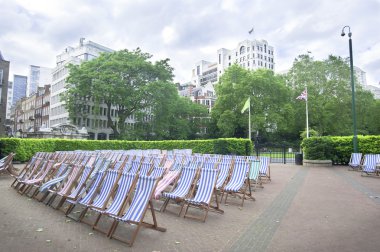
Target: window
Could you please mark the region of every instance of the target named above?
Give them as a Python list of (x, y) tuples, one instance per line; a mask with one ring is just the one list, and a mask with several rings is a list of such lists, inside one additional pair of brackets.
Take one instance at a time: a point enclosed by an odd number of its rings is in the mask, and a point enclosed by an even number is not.
[(231, 60), (231, 55), (230, 56), (229, 54), (228, 59)]
[(200, 75), (200, 66), (197, 66), (197, 75)]
[(221, 64), (221, 54), (219, 54), (219, 64)]
[(250, 47), (247, 47), (247, 52), (251, 51), (250, 50)]

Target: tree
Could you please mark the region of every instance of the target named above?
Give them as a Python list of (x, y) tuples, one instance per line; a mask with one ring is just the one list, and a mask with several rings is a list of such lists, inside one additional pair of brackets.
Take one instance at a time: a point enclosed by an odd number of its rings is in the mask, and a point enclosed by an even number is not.
[(215, 106), (212, 111), (213, 122), (217, 125), (221, 136), (228, 137), (248, 137), (248, 113), (241, 114), (241, 110), (248, 97), (251, 97), (251, 113), (252, 131), (256, 131), (260, 132), (261, 137), (273, 138), (274, 134), (281, 134), (286, 135), (292, 128), (289, 124), (294, 122), (287, 119), (292, 116), (292, 108), (289, 101), (290, 97), (290, 89), (285, 86), (284, 79), (280, 76), (275, 75), (271, 70), (260, 69), (255, 71), (246, 70), (235, 64), (227, 69), (227, 70), (216, 87), (217, 99)]
[[(172, 81), (173, 74), (173, 70), (168, 63), (168, 59), (163, 60), (152, 63), (150, 60), (151, 55), (143, 52), (138, 48), (133, 51), (123, 50), (110, 53), (101, 54), (98, 58), (83, 63), (79, 65), (70, 65), (69, 68), (70, 73), (68, 79), (67, 92), (64, 93), (63, 99), (66, 103), (66, 107), (69, 112), (71, 118), (76, 117), (82, 117), (86, 118), (91, 113), (89, 104), (95, 106), (94, 113), (95, 115), (99, 114), (99, 104), (105, 104), (107, 109), (107, 126), (112, 128), (116, 138), (121, 134), (126, 134), (127, 128), (125, 120), (132, 115), (149, 109), (154, 103), (154, 94), (153, 90), (155, 85), (159, 86), (163, 83), (168, 83)], [(112, 120), (111, 113), (111, 109), (115, 109), (118, 120)]]
[[(352, 97), (350, 77), (350, 68), (346, 61), (339, 57), (331, 55), (325, 60), (321, 61), (315, 61), (310, 55), (300, 55), (295, 60), (291, 69), (285, 76), (287, 85), (293, 89), (293, 104), (296, 115), (295, 122), (295, 131), (299, 132), (305, 130), (305, 109), (304, 102), (295, 99), (307, 86), (308, 94), (309, 122), (309, 127), (314, 129), (322, 135), (352, 135), (352, 113), (351, 111)], [(368, 133), (370, 128), (374, 128), (370, 125), (370, 111), (374, 104), (374, 99), (369, 92), (363, 90), (356, 79), (355, 83), (356, 97), (357, 123), (358, 133)]]

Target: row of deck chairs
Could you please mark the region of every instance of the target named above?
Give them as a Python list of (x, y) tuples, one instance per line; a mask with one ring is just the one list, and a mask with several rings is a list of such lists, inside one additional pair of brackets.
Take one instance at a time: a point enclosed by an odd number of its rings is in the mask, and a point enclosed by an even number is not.
[(361, 171), (361, 175), (364, 176), (379, 176), (380, 174), (380, 154), (365, 154), (363, 157), (362, 153), (352, 153), (351, 156), (349, 164), (349, 170), (354, 170)]
[[(260, 162), (257, 158), (255, 162), (250, 161), (248, 157), (234, 157), (215, 155), (191, 155), (187, 153), (173, 153), (168, 152), (164, 155), (157, 153), (151, 153), (141, 157), (132, 151), (102, 151), (94, 152), (79, 151), (73, 152), (37, 153), (15, 179), (12, 185), (20, 194), (25, 194), (58, 209), (64, 209), (67, 216), (71, 215), (76, 206), (80, 206), (84, 209), (80, 212), (78, 220), (92, 225), (93, 228), (105, 233), (108, 237), (119, 239), (132, 246), (141, 225), (161, 231), (166, 229), (158, 227), (152, 200), (162, 197), (169, 201), (174, 194), (182, 190), (187, 192), (184, 197), (179, 196), (176, 198), (187, 205), (185, 216), (189, 207), (195, 207), (205, 210), (204, 222), (210, 207), (220, 213), (224, 212), (219, 209), (216, 191), (220, 191), (221, 199), (225, 194), (225, 201), (228, 194), (238, 194), (242, 192), (242, 205), (246, 197), (253, 198), (250, 183), (253, 181), (260, 185), (261, 176), (270, 179), (268, 172), (269, 165), (265, 169), (256, 164), (263, 164), (267, 161)], [(125, 240), (114, 235), (120, 221), (136, 225), (131, 239)], [(112, 224), (107, 231), (100, 229), (98, 224), (102, 217), (107, 217), (113, 220)], [(96, 220), (91, 223), (85, 218), (88, 211), (95, 211), (98, 215)], [(144, 223), (144, 216), (149, 208), (153, 219), (153, 223)], [(213, 194), (215, 198), (216, 206), (211, 206), (210, 202)], [(172, 190), (166, 190), (172, 184)], [(167, 206), (166, 200), (163, 205)], [(251, 167), (255, 167), (254, 172)]]

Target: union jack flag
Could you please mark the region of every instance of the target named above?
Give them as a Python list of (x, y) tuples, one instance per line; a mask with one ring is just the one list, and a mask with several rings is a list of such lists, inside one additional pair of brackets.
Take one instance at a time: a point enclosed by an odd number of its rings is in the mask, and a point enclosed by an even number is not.
[(300, 100), (304, 100), (307, 101), (307, 89), (305, 89), (296, 99)]

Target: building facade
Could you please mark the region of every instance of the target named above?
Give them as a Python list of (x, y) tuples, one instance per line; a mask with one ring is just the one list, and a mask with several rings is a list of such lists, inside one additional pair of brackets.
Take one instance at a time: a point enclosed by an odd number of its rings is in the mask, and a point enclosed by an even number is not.
[[(91, 41), (86, 41), (82, 38), (81, 38), (77, 47), (67, 47), (63, 53), (59, 54), (56, 58), (56, 66), (52, 71), (52, 80), (50, 106), (50, 127), (64, 123), (72, 123), (78, 126), (79, 128), (86, 127), (89, 133), (94, 139), (98, 139), (98, 135), (107, 139), (112, 132), (112, 130), (106, 126), (105, 119), (96, 117), (93, 114), (93, 103), (89, 100), (86, 108), (88, 116), (75, 118), (73, 122), (70, 121), (68, 112), (65, 108), (64, 103), (60, 99), (61, 94), (66, 91), (66, 83), (65, 81), (69, 74), (67, 66), (69, 64), (78, 64), (98, 57), (100, 53), (109, 52), (113, 52), (113, 50), (111, 49)], [(102, 115), (101, 117), (106, 117), (106, 115)]]
[(15, 73), (14, 77), (13, 86), (13, 92), (12, 105), (15, 105), (17, 101), (18, 101), (22, 98), (26, 97), (27, 95), (27, 76), (17, 75)]
[(8, 97), (7, 99), (8, 93), (9, 73), (10, 62), (5, 60), (2, 55), (0, 50), (0, 136), (2, 136), (6, 134), (6, 130), (5, 125), (6, 121), (7, 107)]

